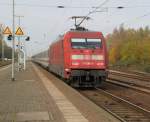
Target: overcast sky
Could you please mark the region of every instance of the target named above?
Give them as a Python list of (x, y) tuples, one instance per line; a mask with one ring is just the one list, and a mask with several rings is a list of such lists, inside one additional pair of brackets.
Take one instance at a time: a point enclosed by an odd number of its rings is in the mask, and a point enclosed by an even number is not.
[[(23, 29), (25, 34), (31, 36), (31, 41), (26, 43), (28, 55), (31, 55), (44, 50), (48, 47), (50, 43), (56, 39), (59, 34), (63, 34), (63, 33), (71, 28), (74, 23), (70, 18), (72, 16), (83, 16), (88, 14), (93, 8), (98, 6), (106, 0), (15, 0), (16, 4), (15, 15), (19, 15), (24, 16), (21, 20), (21, 25)], [(102, 31), (105, 35), (112, 32), (114, 28), (119, 27), (121, 23), (127, 28), (136, 28), (142, 27), (149, 26), (150, 22), (150, 0), (109, 0), (102, 8), (109, 8), (107, 12), (106, 9), (102, 10), (105, 12), (99, 12), (91, 14), (90, 16), (92, 19), (82, 25), (86, 26), (90, 30)], [(12, 22), (12, 0), (0, 0), (0, 22), (6, 26), (10, 26), (11, 28)], [(123, 9), (115, 9), (119, 6), (126, 7)], [(65, 8), (57, 8), (57, 6), (65, 6)], [(18, 20), (16, 17), (16, 26), (18, 22)]]

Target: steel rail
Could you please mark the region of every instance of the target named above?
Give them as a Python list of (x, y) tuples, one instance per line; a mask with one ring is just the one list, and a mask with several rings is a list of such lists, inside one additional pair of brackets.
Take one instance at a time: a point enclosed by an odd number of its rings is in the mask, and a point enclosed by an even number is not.
[(112, 94), (111, 93), (101, 89), (97, 88), (95, 89), (97, 90), (104, 94), (105, 95), (106, 95), (112, 98), (112, 99), (116, 99), (115, 100), (123, 103), (124, 104), (137, 111), (140, 112), (149, 117), (149, 121), (150, 119), (150, 111), (143, 108), (134, 104), (133, 103), (119, 97)]
[(95, 89), (99, 91), (100, 91), (112, 97), (113, 98), (117, 99), (125, 103), (130, 105), (131, 106), (135, 109), (135, 108), (140, 110), (145, 113), (148, 114), (149, 118), (150, 116), (150, 111), (149, 111), (145, 109), (130, 102), (126, 100), (116, 96), (104, 90), (97, 88)]
[[(147, 110), (132, 103), (128, 101), (114, 95), (108, 92), (98, 88), (95, 88), (93, 92), (93, 90), (88, 90), (88, 91), (84, 89), (85, 90), (80, 90), (78, 89), (79, 92), (86, 97), (92, 101), (100, 107), (102, 108), (116, 118), (122, 122), (128, 122), (130, 121), (135, 122), (139, 121), (144, 122), (149, 122), (150, 120), (150, 111)], [(94, 97), (98, 98), (98, 100), (97, 101)], [(89, 92), (92, 93), (92, 97), (91, 94), (88, 94)]]
[(113, 75), (118, 75), (129, 78), (140, 80), (148, 82), (150, 81), (150, 76), (145, 74), (140, 74), (142, 75), (130, 73), (117, 71), (113, 70), (109, 70), (109, 73)]
[[(98, 88), (94, 89), (97, 91), (90, 90), (92, 91), (89, 92), (94, 93), (91, 97), (91, 93), (89, 97), (88, 91), (87, 93), (86, 90), (83, 94), (83, 91), (78, 91), (82, 94), (91, 100), (96, 104), (111, 114), (118, 119), (123, 122), (127, 122), (131, 121), (133, 122), (137, 122), (138, 120), (144, 122), (149, 122), (150, 120), (150, 111), (149, 111), (130, 102), (116, 96), (110, 93)], [(95, 94), (97, 94), (97, 98), (100, 98), (96, 101), (94, 97), (95, 97)]]
[(107, 82), (115, 85), (119, 85), (120, 86), (129, 88), (137, 91), (140, 92), (148, 94), (150, 94), (150, 87), (143, 86), (131, 83), (119, 80), (113, 79), (109, 79), (109, 78), (105, 81)]

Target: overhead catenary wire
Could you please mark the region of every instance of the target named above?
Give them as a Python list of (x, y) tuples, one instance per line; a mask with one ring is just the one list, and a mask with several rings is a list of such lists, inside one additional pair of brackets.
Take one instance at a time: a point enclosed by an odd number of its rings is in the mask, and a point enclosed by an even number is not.
[(135, 21), (141, 19), (150, 15), (150, 12), (146, 13), (137, 17), (131, 19), (123, 22), (120, 24), (126, 24), (130, 22)]
[[(94, 8), (94, 10), (92, 12), (93, 12), (100, 8), (108, 2), (110, 0), (106, 0), (97, 7), (91, 7), (93, 9)], [(69, 28), (70, 28), (74, 25), (70, 25), (65, 29), (62, 31), (64, 32), (60, 32), (64, 34), (68, 29)], [(91, 12), (88, 13), (89, 14), (90, 13), (91, 15)], [(72, 4), (72, 1), (71, 2)], [(71, 5), (71, 4), (70, 3), (70, 5)], [(54, 31), (53, 30), (53, 32), (54, 32)]]
[[(100, 7), (101, 6), (76, 6), (68, 5), (70, 6), (66, 5), (68, 6), (62, 5), (48, 5), (44, 4), (46, 5), (42, 4), (44, 5), (36, 4), (27, 4), (23, 3), (25, 4), (16, 4), (16, 6), (20, 6), (31, 7), (38, 7), (53, 8), (70, 8), (74, 9), (72, 8), (77, 9), (84, 8), (82, 9), (86, 8), (84, 9), (95, 8), (96, 9)], [(123, 6), (123, 8), (137, 8), (150, 7), (150, 5), (136, 5), (132, 6)], [(12, 6), (12, 4), (8, 3), (0, 3), (0, 6)], [(107, 8), (116, 8), (116, 6), (107, 6)], [(107, 0), (105, 1), (110, 1), (108, 0)]]
[[(98, 6), (96, 7), (91, 7), (95, 9), (94, 10), (89, 12), (85, 17), (85, 19), (84, 17), (82, 21), (81, 19), (81, 22), (76, 26), (80, 26), (80, 23), (81, 25), (83, 21), (91, 14), (96, 11), (108, 2), (110, 0), (106, 0)], [(73, 24), (69, 26), (70, 28), (75, 25)], [(64, 32), (69, 28), (67, 28), (62, 31)]]
[[(46, 5), (32, 4), (16, 4), (16, 6), (20, 6), (31, 7), (39, 7), (52, 8), (87, 8), (85, 9), (93, 8), (90, 6), (72, 6), (58, 5)], [(10, 6), (13, 4), (5, 3), (0, 3), (0, 6), (3, 6), (1, 5), (6, 6)], [(94, 6), (92, 7), (94, 8)]]
[[(40, 7), (54, 9), (52, 8), (57, 9), (55, 8), (62, 9), (58, 7), (60, 7), (61, 6), (52, 5), (45, 5), (31, 4), (16, 4), (16, 6), (20, 7), (18, 6), (23, 7), (34, 7), (32, 8), (36, 7)], [(66, 6), (62, 6), (63, 8), (63, 9), (67, 10), (68, 9), (78, 9), (82, 8), (86, 10), (87, 9), (95, 9), (99, 7), (97, 6), (90, 6), (92, 7), (88, 6), (74, 6), (70, 4), (71, 5)], [(131, 9), (129, 8), (143, 7), (150, 7), (150, 5), (143, 5), (139, 6), (125, 6), (123, 7), (129, 9), (127, 8)], [(56, 31), (54, 30), (57, 23), (57, 21), (55, 25), (54, 23), (54, 25), (51, 30), (52, 30), (52, 32)], [(1, 4), (0, 2), (0, 6), (5, 5), (12, 5), (10, 4), (6, 4), (8, 3)], [(113, 7), (110, 6), (106, 7), (111, 9), (112, 7), (112, 9), (117, 7), (113, 6)], [(66, 30), (65, 28), (65, 31), (69, 28), (73, 26), (72, 24), (70, 27), (70, 24), (67, 28)], [(143, 17), (140, 17), (142, 16), (138, 17), (135, 19), (139, 19)], [(145, 17), (147, 15), (141, 15)], [(69, 12), (71, 11), (66, 11)]]
[[(57, 31), (55, 30), (59, 31), (56, 29), (60, 28), (61, 28), (61, 27), (64, 22), (59, 20), (58, 18), (52, 26), (49, 32), (51, 32), (50, 35), (55, 35), (53, 34)], [(47, 50), (48, 46), (47, 48), (47, 43), (51, 43), (52, 43), (52, 41), (54, 41), (55, 39), (53, 40), (49, 41), (51, 40), (46, 41), (44, 41), (44, 43), (43, 48), (44, 46)], [(62, 9), (64, 10), (61, 10), (61, 15), (65, 16), (66, 12), (66, 9)], [(68, 12), (68, 11), (67, 10), (67, 12)], [(43, 42), (42, 41), (42, 43), (43, 43)]]
[(88, 16), (95, 12), (109, 1), (110, 0), (106, 0), (102, 3), (92, 11), (89, 12), (81, 21), (77, 26), (79, 27), (84, 21), (85, 20), (89, 17)]

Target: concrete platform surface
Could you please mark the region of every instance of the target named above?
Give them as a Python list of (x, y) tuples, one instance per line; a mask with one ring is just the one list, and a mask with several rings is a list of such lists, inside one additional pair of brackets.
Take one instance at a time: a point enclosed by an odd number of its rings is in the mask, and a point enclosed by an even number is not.
[(41, 68), (30, 62), (27, 63), (27, 68), (25, 71), (15, 72), (16, 79), (13, 83), (11, 80), (11, 66), (7, 66), (0, 69), (0, 122), (120, 122), (118, 120), (105, 111), (101, 109), (97, 106), (79, 94), (74, 90), (70, 87), (65, 84), (54, 76), (48, 72), (47, 72)]
[(62, 114), (55, 103), (53, 99), (49, 94), (45, 88), (43, 84), (33, 68), (30, 63), (28, 63), (26, 71), (16, 72), (16, 79), (13, 83), (10, 79), (11, 77), (11, 66), (7, 66), (3, 68), (0, 69), (0, 122), (65, 122), (65, 120)]

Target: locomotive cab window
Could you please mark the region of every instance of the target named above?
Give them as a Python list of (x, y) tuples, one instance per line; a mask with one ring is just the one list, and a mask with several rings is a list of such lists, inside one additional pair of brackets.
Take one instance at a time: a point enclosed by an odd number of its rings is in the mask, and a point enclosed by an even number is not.
[(94, 49), (101, 48), (102, 44), (102, 40), (100, 39), (88, 39), (90, 38), (86, 39), (87, 38), (82, 39), (76, 38), (72, 38), (71, 40), (71, 44), (72, 48), (79, 49), (85, 48), (88, 49)]
[(87, 39), (87, 47), (90, 48), (95, 48), (93, 49), (97, 48), (100, 48), (101, 47), (101, 43), (102, 43), (101, 39)]
[(77, 39), (73, 38), (75, 39), (71, 39), (71, 42), (72, 48), (86, 48), (86, 40), (85, 39), (81, 39), (75, 38)]

